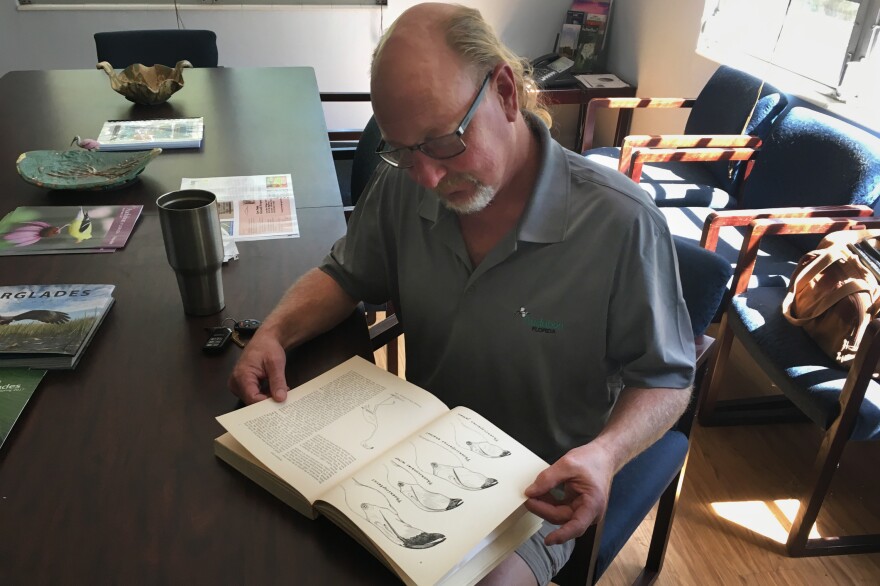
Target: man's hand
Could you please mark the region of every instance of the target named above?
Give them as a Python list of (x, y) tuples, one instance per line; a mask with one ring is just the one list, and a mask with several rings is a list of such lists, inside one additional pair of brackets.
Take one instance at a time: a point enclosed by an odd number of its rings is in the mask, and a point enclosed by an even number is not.
[(286, 399), (288, 388), (285, 377), (286, 354), (282, 345), (269, 331), (265, 331), (261, 328), (248, 343), (241, 357), (234, 368), (228, 383), (231, 392), (248, 405), (271, 397), (280, 402)]
[[(603, 516), (607, 507), (611, 484), (615, 470), (613, 459), (598, 443), (592, 442), (569, 451), (555, 463), (539, 474), (534, 483), (526, 489), (526, 506), (531, 512), (560, 527), (548, 535), (545, 540), (546, 545), (559, 544), (582, 535), (588, 527)], [(560, 484), (564, 486), (564, 497), (560, 500), (549, 492)]]

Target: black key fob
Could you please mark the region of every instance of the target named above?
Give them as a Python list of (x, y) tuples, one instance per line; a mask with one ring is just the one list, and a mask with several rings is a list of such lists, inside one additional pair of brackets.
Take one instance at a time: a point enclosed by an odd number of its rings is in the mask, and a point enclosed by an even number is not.
[(202, 351), (208, 354), (219, 354), (225, 349), (229, 342), (232, 335), (232, 330), (227, 327), (214, 327), (209, 329), (208, 327), (209, 337), (202, 349)]
[(234, 328), (241, 336), (248, 337), (253, 335), (261, 324), (261, 321), (253, 319), (245, 319), (235, 323)]

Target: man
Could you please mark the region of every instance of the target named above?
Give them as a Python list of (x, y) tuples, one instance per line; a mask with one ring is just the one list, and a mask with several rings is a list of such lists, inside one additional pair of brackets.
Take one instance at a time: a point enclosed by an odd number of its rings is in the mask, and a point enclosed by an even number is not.
[[(521, 62), (505, 48), (475, 10), (447, 4), (421, 4), (406, 11), (387, 32), (374, 53), (370, 82), (374, 113), (384, 141), (379, 150), (387, 165), (380, 165), (351, 220), (347, 236), (336, 244), (322, 266), (306, 274), (287, 294), (247, 347), (231, 377), (230, 388), (246, 402), (285, 398), (284, 351), (334, 326), (351, 312), (359, 299), (376, 303), (392, 299), (407, 333), (407, 378), (450, 404), (471, 406), (552, 464), (527, 490), (527, 508), (547, 520), (543, 529), (485, 578), (488, 584), (546, 584), (567, 560), (576, 537), (605, 512), (612, 476), (629, 460), (662, 435), (682, 413), (689, 398), (694, 350), (687, 313), (681, 298), (673, 245), (663, 217), (643, 191), (621, 174), (597, 167), (552, 141), (524, 77)], [(562, 484), (566, 493), (557, 500), (549, 491)]]

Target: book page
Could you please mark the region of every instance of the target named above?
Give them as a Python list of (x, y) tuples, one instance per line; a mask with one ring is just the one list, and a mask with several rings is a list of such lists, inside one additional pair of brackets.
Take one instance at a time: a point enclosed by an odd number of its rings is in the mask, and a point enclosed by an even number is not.
[[(517, 523), (523, 515), (531, 515), (522, 506), (526, 499), (524, 491), (547, 466), (545, 462), (480, 415), (466, 408), (457, 407), (408, 438), (363, 469), (351, 475), (321, 499), (349, 518), (414, 584), (435, 584), (479, 553), (495, 539), (484, 539), (495, 531)], [(532, 533), (541, 525), (535, 516)]]
[(387, 449), (448, 410), (444, 404), (431, 394), (359, 357), (354, 357), (322, 375), (290, 391), (286, 400), (281, 403), (265, 400), (216, 418), (242, 446), (280, 478), (294, 487), (311, 503), (342, 478), (356, 471)]
[(204, 189), (217, 195), (217, 207), (224, 238), (230, 238), (236, 241), (293, 237), (299, 237), (299, 230), (291, 174), (267, 175), (202, 178), (182, 178), (181, 189)]

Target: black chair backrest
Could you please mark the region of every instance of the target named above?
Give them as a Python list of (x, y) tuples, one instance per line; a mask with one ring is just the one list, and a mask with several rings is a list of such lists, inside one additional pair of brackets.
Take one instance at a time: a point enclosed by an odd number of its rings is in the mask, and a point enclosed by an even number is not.
[(351, 205), (355, 205), (362, 194), (372, 175), (381, 160), (376, 150), (381, 140), (381, 134), (374, 117), (371, 116), (363, 131), (357, 146), (352, 163), (351, 176)]
[(160, 64), (172, 67), (180, 60), (187, 60), (195, 67), (218, 67), (218, 55), (215, 32), (208, 30), (194, 30), (161, 29), (157, 30), (138, 30), (94, 33), (98, 62), (107, 61), (116, 69), (122, 69), (132, 64), (138, 63), (148, 66)]

